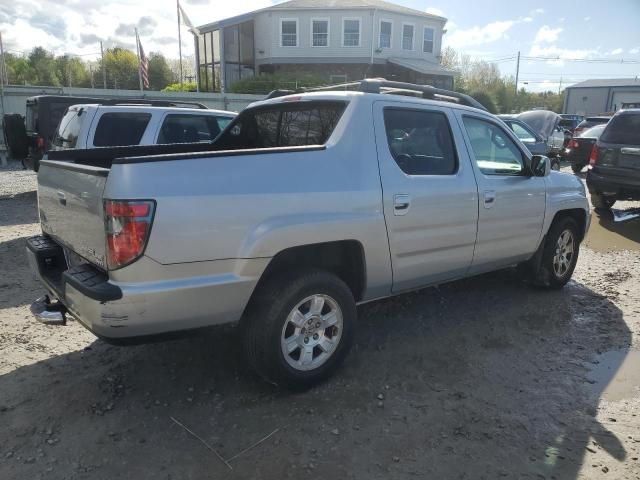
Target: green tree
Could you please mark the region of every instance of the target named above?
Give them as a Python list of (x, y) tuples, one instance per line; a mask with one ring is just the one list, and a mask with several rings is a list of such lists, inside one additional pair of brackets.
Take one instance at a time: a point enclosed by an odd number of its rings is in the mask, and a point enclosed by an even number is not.
[(80, 59), (64, 55), (65, 56), (60, 56), (55, 59), (56, 71), (56, 75), (63, 86), (85, 87), (91, 87), (91, 79), (86, 65)]
[(491, 96), (488, 92), (482, 91), (476, 91), (469, 94), (485, 107), (490, 113), (497, 114), (498, 110)]
[(61, 86), (61, 82), (59, 78), (54, 55), (48, 52), (43, 47), (35, 47), (28, 56), (29, 70), (29, 78), (28, 83), (40, 86)]
[(106, 50), (104, 56), (104, 64), (99, 67), (94, 77), (97, 79), (102, 79), (102, 67), (106, 68), (107, 84), (107, 88), (130, 89), (139, 89), (138, 64), (138, 60), (136, 54), (129, 50), (118, 47)]
[(15, 85), (24, 85), (29, 83), (31, 79), (30, 65), (28, 59), (23, 56), (19, 56), (9, 53), (5, 53), (5, 62), (7, 69), (8, 83)]
[(149, 60), (149, 84), (151, 90), (161, 90), (163, 89), (175, 81), (174, 76), (164, 56), (159, 53), (151, 53)]

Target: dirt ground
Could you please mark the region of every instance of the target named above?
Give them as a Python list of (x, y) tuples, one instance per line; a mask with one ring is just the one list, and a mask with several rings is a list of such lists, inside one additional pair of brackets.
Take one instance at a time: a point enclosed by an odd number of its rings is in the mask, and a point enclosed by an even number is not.
[[(44, 292), (29, 273), (23, 252), (25, 237), (38, 233), (34, 174), (13, 168), (0, 171), (0, 479), (279, 479), (283, 478), (428, 479), (640, 479), (640, 295), (640, 221), (622, 228), (596, 216), (572, 282), (560, 292), (533, 290), (519, 282), (512, 271), (498, 272), (359, 307), (358, 342), (341, 371), (327, 383), (309, 392), (295, 394), (279, 391), (251, 375), (242, 362), (234, 329), (228, 328), (182, 340), (131, 347), (113, 347), (97, 340), (74, 320), (63, 326), (39, 325), (29, 314), (29, 304)], [(201, 437), (199, 441), (171, 418)], [(229, 460), (227, 467), (214, 452)]]

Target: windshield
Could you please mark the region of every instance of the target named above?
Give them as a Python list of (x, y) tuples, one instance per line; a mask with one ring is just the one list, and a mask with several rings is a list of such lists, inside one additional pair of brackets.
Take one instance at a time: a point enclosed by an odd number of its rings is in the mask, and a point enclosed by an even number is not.
[(592, 127), (585, 130), (578, 136), (580, 137), (591, 138), (599, 138), (603, 131), (605, 127), (605, 125), (599, 125)]

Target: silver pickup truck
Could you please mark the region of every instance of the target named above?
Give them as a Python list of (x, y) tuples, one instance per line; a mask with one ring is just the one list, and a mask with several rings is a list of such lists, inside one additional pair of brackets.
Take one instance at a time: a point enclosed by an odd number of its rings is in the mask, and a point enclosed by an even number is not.
[(548, 157), (531, 156), (511, 130), (467, 96), (426, 87), (368, 79), (339, 91), (323, 91), (278, 97), (253, 104), (236, 117), (213, 144), (132, 147), (52, 152), (42, 161), (38, 179), (39, 211), (43, 235), (27, 240), (29, 261), (50, 294), (31, 308), (38, 317), (70, 314), (96, 335), (112, 342), (141, 341), (160, 334), (239, 321), (248, 362), (263, 376), (280, 385), (308, 386), (326, 377), (340, 365), (352, 345), (356, 324), (356, 305), (420, 288), (515, 265), (531, 284), (558, 289), (570, 280), (591, 215), (582, 183), (574, 176), (551, 171)]

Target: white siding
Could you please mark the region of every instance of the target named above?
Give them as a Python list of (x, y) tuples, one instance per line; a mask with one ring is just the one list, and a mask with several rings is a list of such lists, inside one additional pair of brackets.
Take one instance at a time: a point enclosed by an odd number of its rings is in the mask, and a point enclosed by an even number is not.
[[(261, 63), (272, 58), (289, 58), (296, 60), (318, 58), (370, 58), (372, 51), (371, 41), (373, 40), (374, 59), (385, 59), (390, 57), (421, 58), (437, 63), (441, 48), (441, 41), (443, 24), (437, 20), (418, 16), (406, 15), (380, 10), (327, 10), (288, 10), (280, 12), (259, 12), (255, 18), (255, 46), (257, 63)], [(342, 47), (343, 23), (344, 18), (361, 18), (361, 30), (360, 47)], [(311, 47), (311, 18), (329, 19), (329, 47)], [(298, 19), (298, 47), (280, 47), (280, 19)], [(380, 19), (392, 21), (392, 48), (377, 52)], [(414, 47), (412, 51), (402, 50), (402, 23), (410, 23), (415, 26)], [(434, 54), (421, 52), (424, 26), (434, 28)]]

